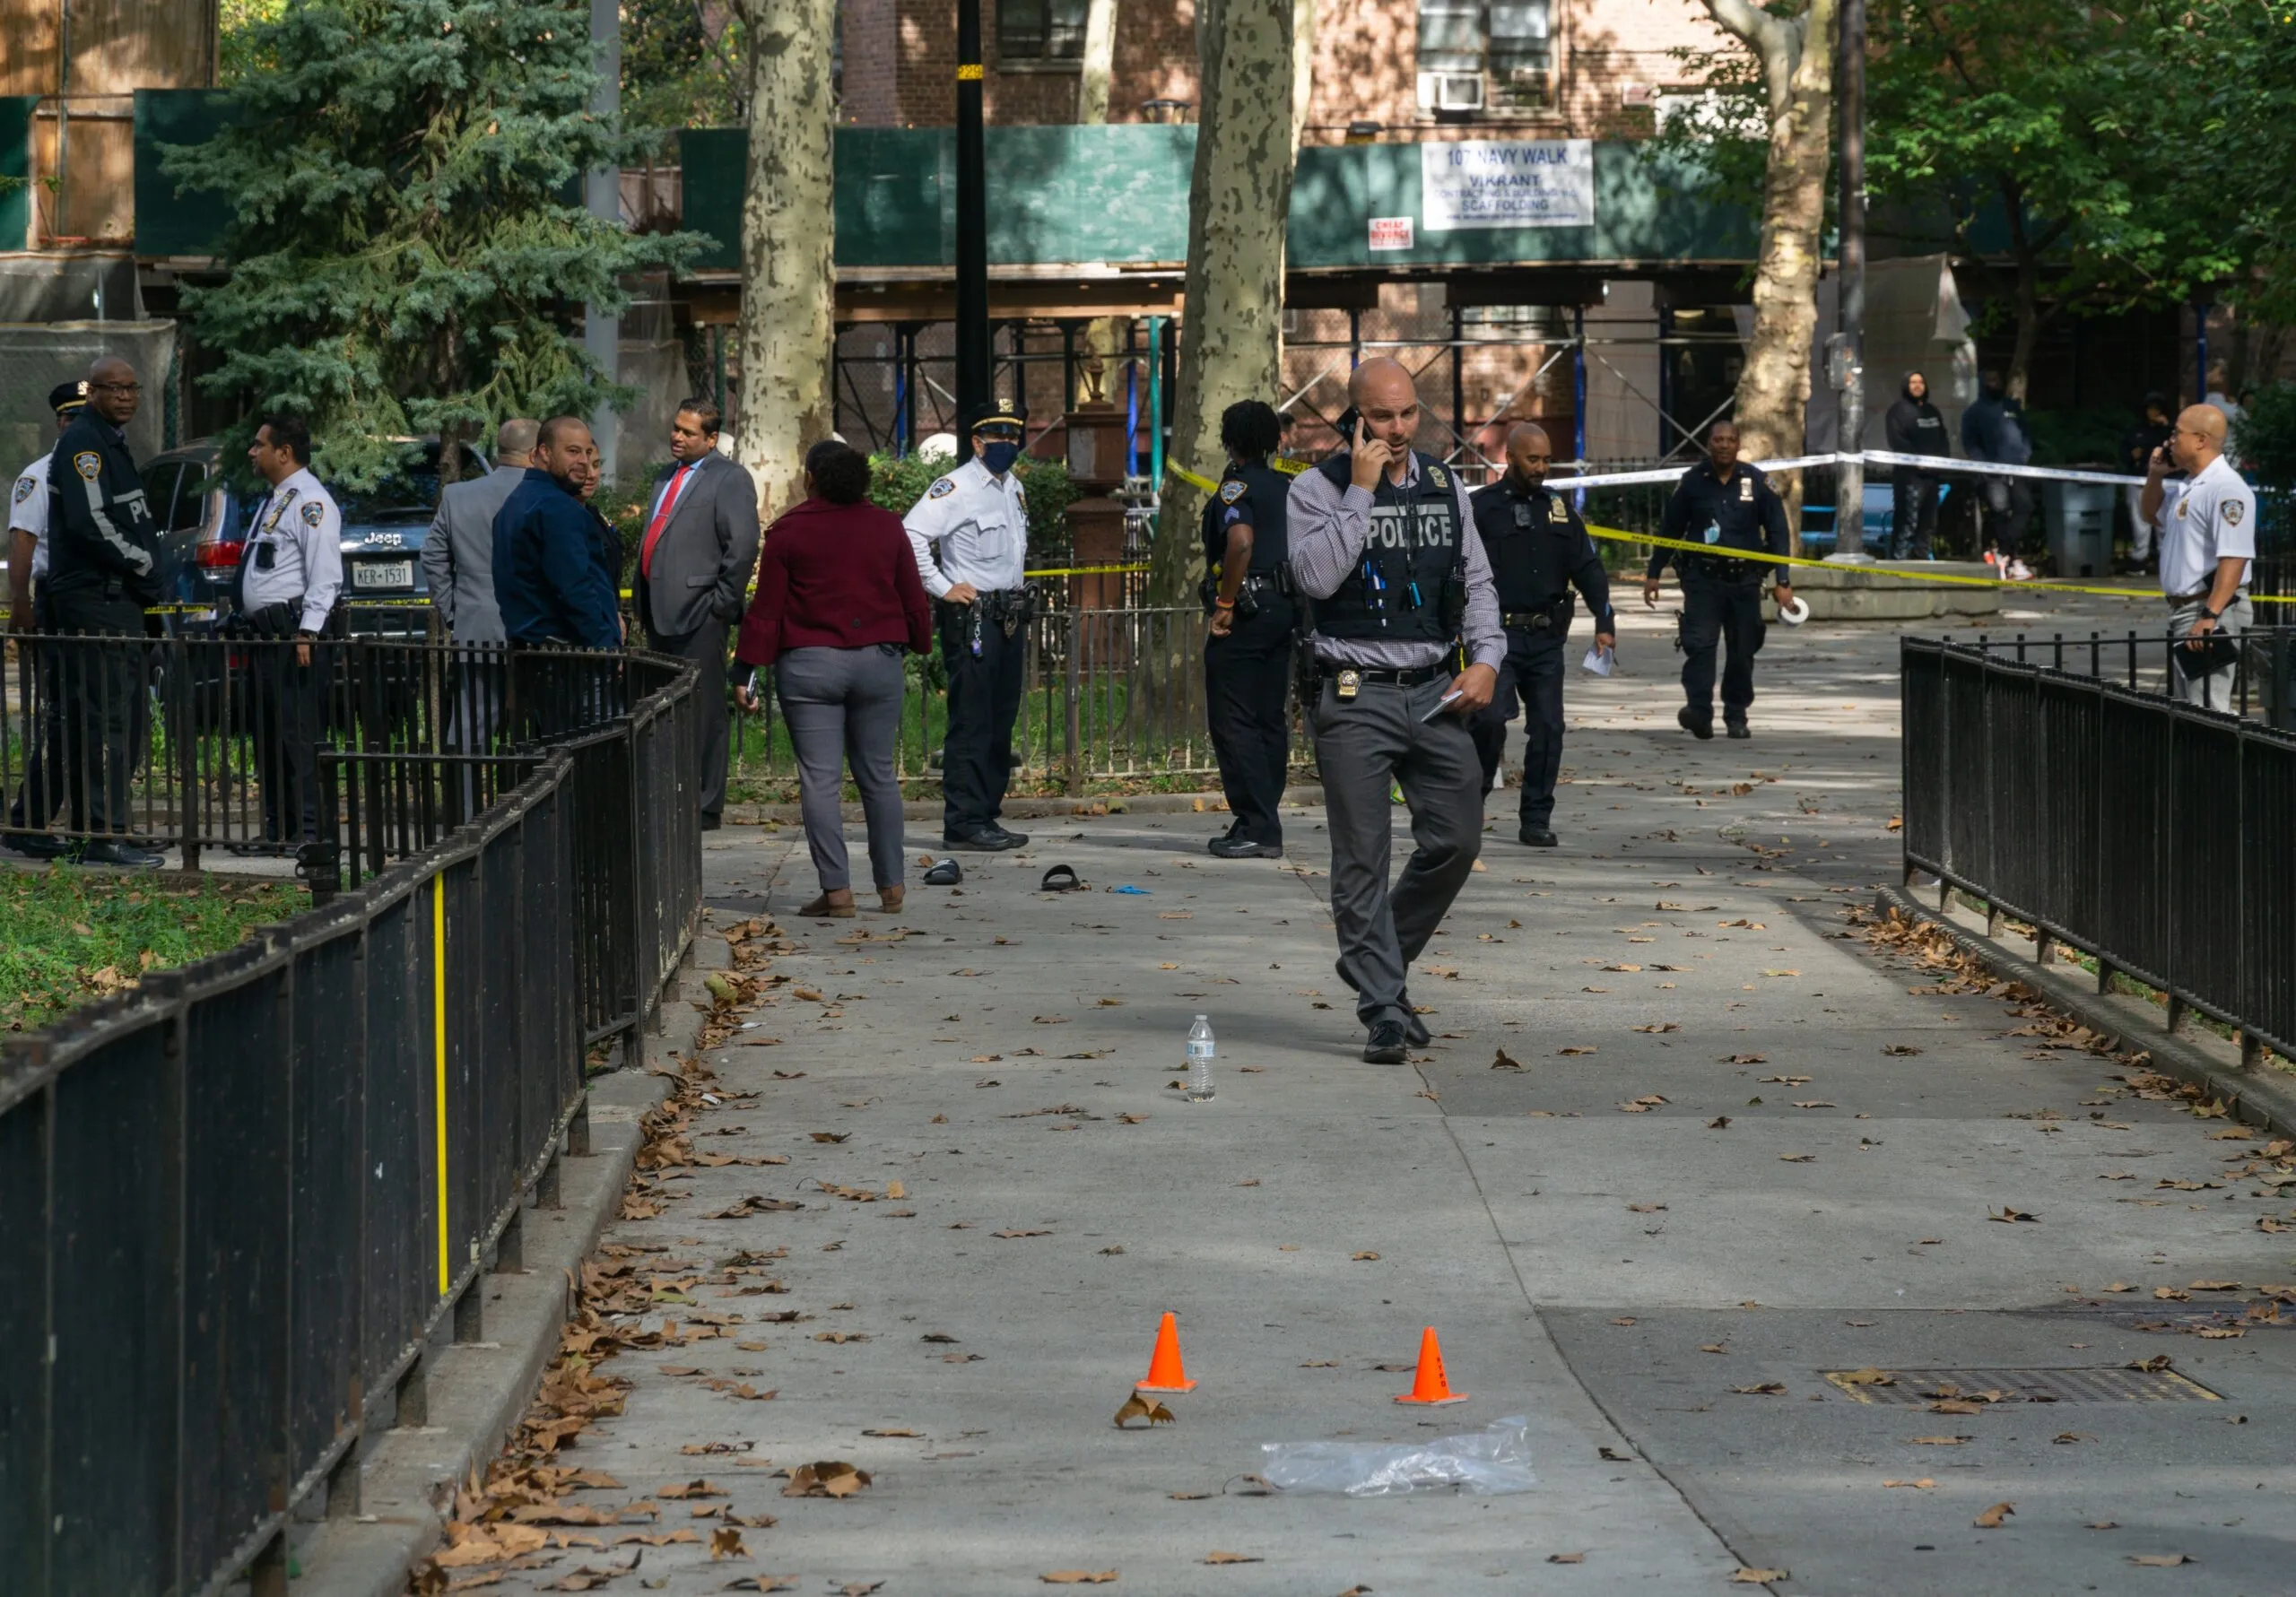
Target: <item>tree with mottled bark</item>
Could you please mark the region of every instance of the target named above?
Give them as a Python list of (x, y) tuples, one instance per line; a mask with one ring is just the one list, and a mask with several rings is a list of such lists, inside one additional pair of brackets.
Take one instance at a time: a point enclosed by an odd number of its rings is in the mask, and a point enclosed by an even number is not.
[(738, 338), (742, 381), (735, 430), (736, 456), (758, 481), (768, 518), (801, 499), (804, 451), (833, 430), (834, 266), (833, 142), (836, 110), (831, 90), (831, 49), (836, 25), (836, 0), (736, 0), (748, 45), (749, 160), (741, 223), (743, 288)]
[[(1205, 0), (1199, 14), (1202, 100), (1192, 180), (1184, 312), (1170, 459), (1200, 476), (1215, 476), (1222, 462), (1218, 423), (1225, 406), (1249, 397), (1274, 403), (1280, 380), (1283, 251), (1292, 170), (1293, 7), (1258, 0)], [(1180, 479), (1170, 475), (1163, 484), (1159, 533), (1152, 554), (1149, 589), (1152, 603), (1181, 604), (1192, 585), (1197, 546), (1194, 534), (1205, 495)]]
[(1109, 120), (1109, 102), (1118, 0), (1088, 0), (1077, 100), (1076, 122), (1081, 125), (1103, 125)]
[(1753, 287), (1754, 325), (1735, 398), (1734, 415), (1746, 459), (1797, 454), (1804, 440), (1805, 409), (1811, 388), (1810, 352), (1814, 325), (1833, 106), (1831, 70), (1837, 0), (1807, 0), (1798, 15), (1780, 15), (1742, 0), (1703, 0), (1716, 24), (1747, 46), (1759, 65), (1769, 111), (1769, 135), (1757, 273)]

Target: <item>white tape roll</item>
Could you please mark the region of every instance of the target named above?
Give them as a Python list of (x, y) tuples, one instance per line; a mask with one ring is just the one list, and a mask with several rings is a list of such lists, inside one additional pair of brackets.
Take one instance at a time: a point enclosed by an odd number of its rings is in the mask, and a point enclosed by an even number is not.
[(1779, 612), (1780, 621), (1790, 626), (1798, 626), (1805, 622), (1811, 613), (1806, 600), (1797, 595), (1787, 605), (1779, 607)]

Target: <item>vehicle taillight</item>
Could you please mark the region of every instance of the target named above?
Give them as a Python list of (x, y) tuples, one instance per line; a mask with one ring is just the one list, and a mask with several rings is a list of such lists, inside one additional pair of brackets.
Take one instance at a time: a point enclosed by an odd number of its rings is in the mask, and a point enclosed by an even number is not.
[(239, 562), (244, 545), (243, 542), (217, 540), (200, 543), (195, 554), (196, 564), (204, 568), (227, 570), (235, 569)]

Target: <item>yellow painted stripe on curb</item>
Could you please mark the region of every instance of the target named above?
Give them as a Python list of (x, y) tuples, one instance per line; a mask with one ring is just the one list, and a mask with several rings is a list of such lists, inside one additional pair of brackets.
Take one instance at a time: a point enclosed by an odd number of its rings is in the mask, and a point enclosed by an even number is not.
[(448, 1124), (447, 1117), (448, 1063), (446, 981), (446, 925), (443, 871), (433, 878), (433, 1014), (434, 1027), (439, 1289), (442, 1298), (449, 1289), (451, 1274), (449, 1254)]
[[(1926, 584), (1935, 583), (2028, 592), (2059, 592), (2156, 602), (2161, 595), (2149, 591), (2035, 580), (2019, 580), (1944, 573), (1920, 573), (1887, 568), (1847, 566), (1841, 562), (1803, 557), (1781, 556), (1634, 533), (1587, 524), (1588, 534), (1602, 539), (1686, 551), (1691, 552), (1781, 566), (1843, 570), (1866, 570), (1871, 575)], [(2296, 603), (2296, 595), (2249, 595), (2252, 603)], [(1558, 493), (1569, 488), (1568, 481), (1552, 485)]]

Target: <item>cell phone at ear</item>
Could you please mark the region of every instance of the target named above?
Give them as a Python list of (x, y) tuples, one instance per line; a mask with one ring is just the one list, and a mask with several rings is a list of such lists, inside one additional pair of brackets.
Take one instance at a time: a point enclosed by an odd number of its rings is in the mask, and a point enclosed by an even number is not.
[(1343, 440), (1342, 447), (1352, 450), (1357, 441), (1361, 418), (1359, 411), (1352, 404), (1342, 412), (1334, 424)]

